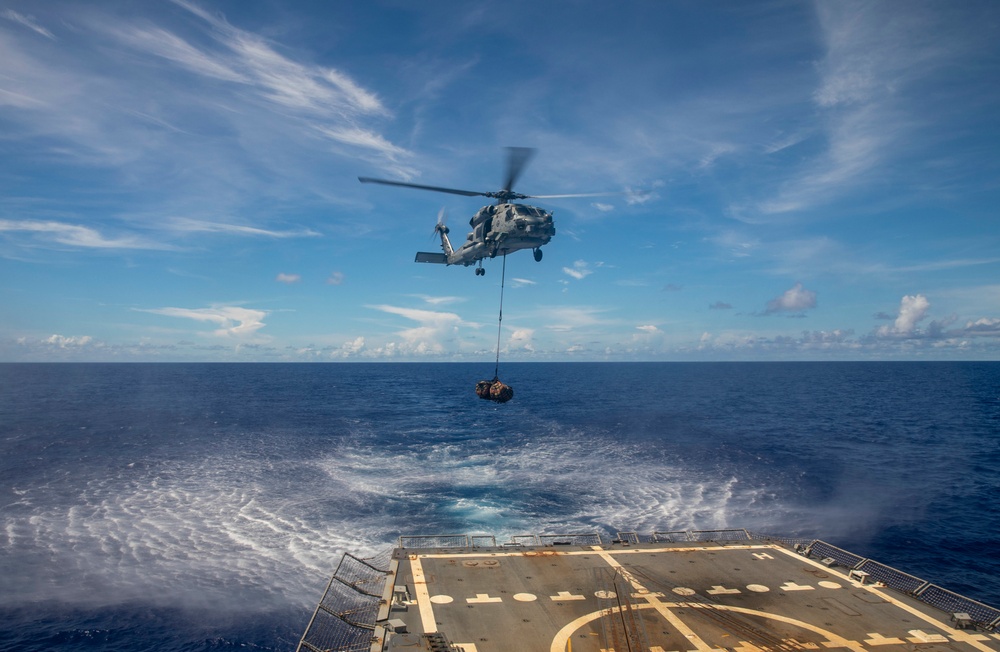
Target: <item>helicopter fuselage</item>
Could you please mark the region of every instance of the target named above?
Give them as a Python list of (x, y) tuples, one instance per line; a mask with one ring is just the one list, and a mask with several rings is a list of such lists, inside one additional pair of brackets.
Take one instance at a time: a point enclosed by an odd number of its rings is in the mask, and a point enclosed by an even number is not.
[(534, 249), (536, 261), (541, 259), (540, 247), (548, 243), (555, 234), (552, 213), (536, 207), (513, 203), (483, 206), (470, 220), (470, 230), (465, 241), (458, 248), (454, 248), (449, 240), (447, 227), (439, 225), (436, 230), (441, 235), (443, 254), (430, 254), (423, 252), (417, 254), (416, 261), (470, 266), (488, 258), (524, 249)]
[(532, 249), (536, 262), (542, 259), (542, 246), (548, 243), (555, 234), (551, 212), (536, 207), (513, 202), (525, 199), (548, 199), (592, 196), (596, 194), (528, 195), (514, 192), (512, 188), (534, 152), (532, 148), (510, 147), (507, 151), (507, 164), (504, 184), (499, 191), (486, 192), (412, 183), (405, 181), (359, 177), (360, 182), (406, 187), (471, 197), (476, 196), (488, 197), (496, 200), (496, 204), (482, 207), (470, 221), (471, 231), (464, 242), (456, 250), (448, 238), (449, 228), (442, 223), (443, 209), (434, 231), (440, 235), (443, 253), (417, 252), (415, 262), (470, 266), (477, 263), (476, 275), (484, 275), (482, 261), (487, 257), (491, 258), (524, 249)]

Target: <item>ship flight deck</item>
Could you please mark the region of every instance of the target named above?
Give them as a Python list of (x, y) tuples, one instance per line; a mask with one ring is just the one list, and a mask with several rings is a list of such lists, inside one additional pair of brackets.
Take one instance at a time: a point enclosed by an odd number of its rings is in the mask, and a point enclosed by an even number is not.
[[(393, 550), (381, 565), (353, 558), (341, 578), (334, 577), (300, 644), (300, 651), (338, 650), (391, 651), (446, 650), (468, 652), (758, 652), (769, 650), (923, 651), (1000, 652), (996, 609), (949, 593), (937, 608), (917, 596), (934, 585), (865, 559), (855, 565), (850, 554), (818, 541), (794, 546), (775, 540), (744, 539), (637, 542), (638, 537), (583, 543), (577, 535), (534, 545), (435, 547), (412, 547), (412, 541)], [(899, 591), (886, 583), (920, 581), (923, 591)], [(354, 638), (337, 635), (346, 623)], [(432, 537), (416, 544), (440, 543)], [(352, 594), (368, 596), (358, 602)]]

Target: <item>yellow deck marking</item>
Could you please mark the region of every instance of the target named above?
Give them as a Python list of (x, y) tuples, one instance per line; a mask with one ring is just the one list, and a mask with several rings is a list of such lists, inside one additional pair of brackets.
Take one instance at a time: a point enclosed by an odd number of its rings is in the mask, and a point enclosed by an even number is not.
[[(438, 553), (411, 556), (416, 598), (424, 631), (430, 633), (437, 631), (433, 612), (420, 559), (500, 558), (525, 556), (524, 550), (504, 552)], [(916, 617), (931, 626), (949, 634), (953, 640), (965, 643), (982, 652), (996, 652), (996, 648), (983, 643), (983, 635), (963, 630), (954, 630), (946, 624), (906, 604), (871, 585), (858, 586)], [(691, 606), (685, 603), (662, 602), (659, 596), (650, 593), (623, 570), (623, 574), (647, 603), (635, 605), (636, 609), (655, 609), (683, 635), (697, 647), (697, 652), (710, 652), (714, 650), (692, 632), (670, 609)], [(612, 567), (622, 567), (613, 557), (619, 555), (715, 551), (721, 550), (716, 546), (701, 546), (629, 549), (606, 551), (595, 545), (591, 550), (560, 551), (546, 552), (551, 555), (579, 556), (597, 553)], [(844, 647), (857, 652), (863, 652), (864, 646), (816, 626), (772, 613), (734, 607), (716, 605), (710, 608), (746, 613), (793, 624), (826, 637), (824, 648)], [(610, 610), (600, 610), (580, 617), (565, 625), (556, 635), (550, 647), (551, 652), (565, 652), (570, 636), (582, 626), (607, 614), (619, 612), (617, 607)], [(764, 550), (775, 551), (811, 565), (844, 581), (854, 585), (846, 575), (794, 552), (771, 544), (726, 545), (724, 550)], [(885, 645), (894, 640), (870, 634), (871, 639), (864, 641), (870, 645)], [(548, 596), (554, 601), (587, 599), (560, 591), (557, 596)], [(758, 649), (750, 643), (741, 641), (742, 645), (733, 649), (745, 652), (753, 652)], [(821, 581), (819, 585), (828, 589), (843, 588), (833, 582)], [(921, 634), (934, 640), (939, 634)], [(992, 638), (1000, 640), (1000, 635), (992, 634)], [(725, 587), (717, 586), (714, 591)]]
[(909, 630), (908, 633), (912, 636), (908, 640), (915, 644), (926, 643), (948, 643), (947, 637), (937, 634), (923, 632), (922, 630)]
[(738, 589), (730, 589), (723, 587), (725, 586), (718, 585), (711, 587), (713, 588), (706, 591), (709, 595), (735, 594), (739, 594), (742, 592)]
[(872, 646), (887, 645), (900, 645), (904, 643), (904, 641), (898, 638), (888, 638), (878, 633), (867, 633), (870, 638), (863, 641), (868, 645)]
[(411, 569), (414, 581), (414, 585), (418, 609), (420, 613), (422, 629), (426, 633), (431, 633), (436, 632), (436, 622), (433, 611), (424, 573), (419, 555), (411, 555), (410, 560)]
[[(995, 652), (995, 648), (985, 645), (964, 630), (954, 630), (948, 625), (895, 598), (891, 594), (884, 592), (872, 585), (857, 585), (852, 582), (858, 588), (873, 594), (942, 631), (949, 632), (953, 640), (966, 643), (983, 652)], [(799, 561), (811, 564), (824, 572), (838, 575), (846, 581), (850, 581), (845, 575), (814, 560), (802, 556), (792, 551), (777, 547), (776, 550)]]
[(664, 604), (656, 594), (651, 593), (608, 552), (599, 549), (598, 554), (611, 566), (620, 572), (623, 577), (641, 594), (640, 598), (645, 600), (653, 608), (679, 632), (684, 636), (701, 652), (709, 652), (713, 649)]
[[(587, 550), (568, 550), (544, 551), (545, 556), (573, 556), (590, 555), (596, 552), (607, 552), (617, 555), (671, 553), (730, 550), (775, 550), (774, 546), (770, 544), (746, 544), (736, 545), (730, 544), (722, 548), (718, 546), (699, 546), (652, 548), (634, 548), (606, 551), (602, 549), (594, 550), (597, 546)], [(542, 553), (522, 550), (520, 551), (489, 552), (445, 553), (436, 553), (420, 554), (421, 558), (430, 559), (491, 558), (538, 556)]]
[[(808, 623), (769, 612), (739, 607), (720, 605), (713, 605), (703, 607), (725, 611), (731, 611), (781, 621), (813, 632), (827, 639), (822, 645), (828, 648), (842, 647), (858, 652), (864, 652), (865, 648), (860, 643), (846, 639), (830, 631)], [(550, 646), (550, 652), (564, 652), (567, 641), (574, 632), (584, 625), (612, 613), (620, 613), (620, 607), (599, 610), (579, 617), (570, 622), (557, 632)], [(668, 602), (656, 604), (640, 604), (635, 606), (636, 609), (655, 609), (659, 612), (662, 607), (665, 611), (691, 607), (690, 603), (678, 603)], [(759, 652), (760, 648), (742, 640), (740, 645), (733, 648), (742, 652)], [(718, 652), (718, 648), (712, 648), (706, 645), (704, 649)], [(675, 616), (671, 623), (680, 621)]]
[(740, 645), (734, 647), (733, 649), (737, 652), (762, 652), (762, 650), (756, 646), (748, 642), (744, 641), (740, 641)]
[(465, 602), (472, 604), (495, 603), (502, 602), (502, 598), (498, 597), (491, 597), (487, 594), (476, 594), (476, 598), (467, 598)]

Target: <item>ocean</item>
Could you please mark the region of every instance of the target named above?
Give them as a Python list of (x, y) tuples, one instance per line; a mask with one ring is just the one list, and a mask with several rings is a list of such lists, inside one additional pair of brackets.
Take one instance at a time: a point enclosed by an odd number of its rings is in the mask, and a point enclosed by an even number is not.
[(1000, 363), (526, 363), (500, 365), (500, 377), (515, 389), (513, 401), (500, 405), (476, 398), (474, 384), (494, 374), (489, 364), (1, 364), (0, 375), (0, 650), (293, 650), (342, 552), (369, 557), (391, 546), (399, 535), (486, 533), (505, 541), (514, 534), (683, 530), (740, 527), (763, 533), (818, 538), (992, 605), (1000, 607)]

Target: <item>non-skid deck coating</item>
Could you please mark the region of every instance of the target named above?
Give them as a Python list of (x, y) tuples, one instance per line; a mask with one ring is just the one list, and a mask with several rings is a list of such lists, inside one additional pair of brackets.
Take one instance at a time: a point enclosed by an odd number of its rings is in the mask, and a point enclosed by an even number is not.
[(951, 616), (898, 592), (849, 577), (847, 568), (832, 568), (774, 543), (718, 543), (702, 544), (655, 544), (587, 546), (556, 546), (510, 549), (399, 549), (394, 552), (393, 607), (388, 616), (391, 629), (384, 642), (386, 651), (430, 649), (421, 634), (437, 632), (464, 652), (551, 652), (648, 651), (653, 652), (794, 650), (919, 651), (1000, 651), (1000, 635), (956, 628)]

